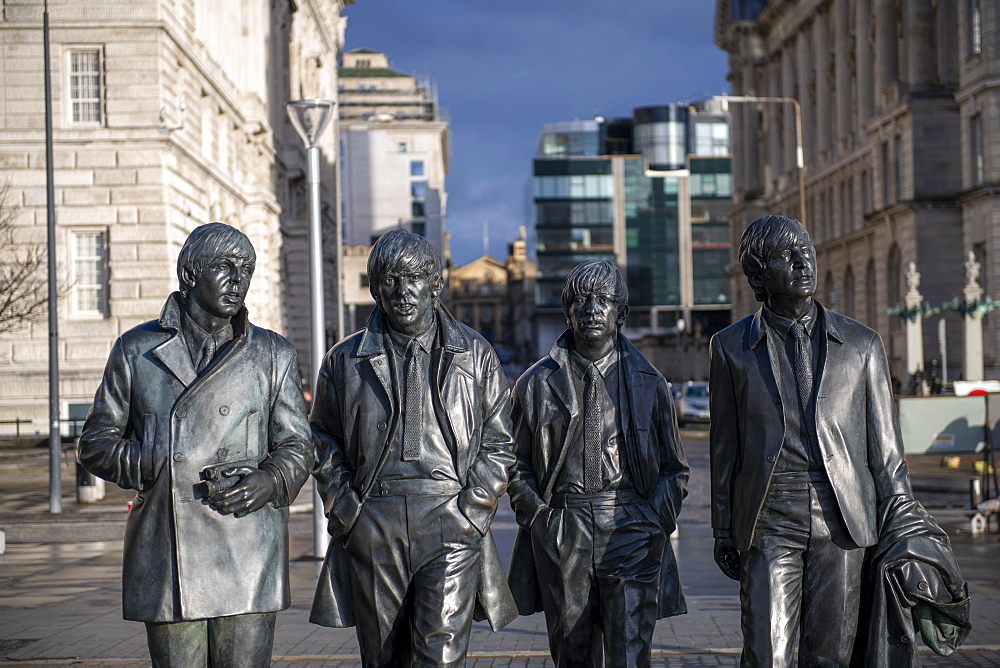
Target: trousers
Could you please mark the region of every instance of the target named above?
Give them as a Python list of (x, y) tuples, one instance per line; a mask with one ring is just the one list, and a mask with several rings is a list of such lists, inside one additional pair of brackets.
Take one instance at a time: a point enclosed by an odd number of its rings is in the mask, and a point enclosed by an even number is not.
[(621, 494), (611, 493), (557, 495), (549, 511), (537, 517), (531, 528), (531, 539), (553, 662), (558, 668), (607, 666), (642, 668), (650, 665), (653, 632), (657, 616), (657, 601), (660, 585), (660, 567), (667, 539), (648, 503), (638, 497), (626, 502), (620, 502)]
[(751, 546), (741, 557), (740, 598), (744, 645), (742, 666), (793, 667), (795, 642), (799, 644), (799, 666), (848, 666), (857, 629), (864, 548), (858, 547), (849, 536), (840, 515), (832, 487), (824, 476), (806, 473), (780, 473), (774, 475), (757, 524)]
[(389, 667), (408, 665), (464, 666), (466, 657), (480, 575), (482, 536), (459, 509), (456, 495), (369, 496), (344, 543), (349, 562), (356, 615), (359, 622), (356, 627), (363, 665)]
[(276, 612), (238, 615), (182, 622), (146, 622), (147, 642), (154, 668), (186, 668), (200, 666), (219, 668), (236, 666), (252, 668), (270, 666), (271, 661)]

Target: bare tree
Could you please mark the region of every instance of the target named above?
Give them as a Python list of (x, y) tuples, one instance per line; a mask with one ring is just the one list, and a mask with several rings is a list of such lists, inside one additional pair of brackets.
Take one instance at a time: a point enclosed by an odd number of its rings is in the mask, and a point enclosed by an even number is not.
[(14, 232), (18, 208), (10, 202), (9, 182), (0, 186), (0, 335), (9, 332), (28, 322), (40, 319), (46, 311), (47, 296), (47, 278), (45, 270), (47, 259), (44, 243), (16, 243)]

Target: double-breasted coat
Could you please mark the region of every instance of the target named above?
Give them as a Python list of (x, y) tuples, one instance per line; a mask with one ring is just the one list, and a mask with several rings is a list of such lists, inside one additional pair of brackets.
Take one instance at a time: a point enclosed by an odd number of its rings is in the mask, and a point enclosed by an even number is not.
[[(126, 522), (123, 565), (123, 618), (158, 623), (283, 610), (289, 606), (287, 503), (294, 499), (314, 463), (314, 450), (306, 417), (294, 347), (278, 334), (250, 325), (244, 308), (232, 319), (234, 338), (201, 374), (197, 376), (185, 342), (179, 334), (182, 300), (178, 292), (169, 297), (159, 319), (132, 328), (116, 340), (80, 439), (80, 462), (95, 475), (137, 492)], [(222, 515), (201, 498), (200, 474), (205, 467), (243, 460), (273, 469), (284, 483), (277, 500), (246, 516)]]
[[(369, 495), (378, 495), (377, 481), (389, 451), (390, 440), (402, 413), (395, 397), (384, 342), (384, 319), (381, 307), (376, 307), (365, 329), (341, 341), (328, 352), (322, 364), (310, 420), (317, 444), (316, 476), (328, 515), (332, 539), (321, 571), (310, 620), (323, 626), (348, 627), (356, 625), (348, 563), (343, 544)], [(480, 584), (477, 592), (476, 619), (488, 619), (494, 631), (518, 617), (489, 526), (496, 511), (498, 498), (506, 491), (509, 471), (514, 462), (508, 384), (495, 351), (476, 331), (456, 321), (444, 307), (436, 307), (437, 333), (431, 359), (434, 380), (430, 389), (438, 421), (454, 460), (456, 473), (463, 488), (458, 495), (458, 509), (483, 534)]]
[[(509, 580), (520, 614), (527, 615), (543, 610), (529, 530), (537, 514), (550, 502), (570, 444), (582, 427), (583, 414), (581, 394), (575, 390), (569, 350), (571, 333), (567, 331), (554, 344), (549, 354), (526, 371), (516, 383), (512, 413), (515, 431), (517, 459), (510, 486), (510, 496), (519, 527), (512, 554)], [(679, 437), (672, 398), (664, 378), (624, 336), (619, 336), (619, 351), (626, 381), (620, 413), (623, 424), (626, 466), (637, 492), (647, 499), (665, 533), (673, 532), (682, 501), (686, 495), (689, 471)], [(672, 548), (667, 540), (661, 569), (658, 619), (687, 612)]]
[[(824, 324), (816, 384), (816, 426), (821, 458), (848, 532), (859, 547), (874, 545), (878, 537), (877, 508), (881, 499), (911, 492), (883, 345), (878, 333), (860, 323), (817, 304), (819, 320)], [(779, 365), (774, 357), (784, 349), (772, 339), (769, 343), (762, 309), (715, 334), (710, 343), (711, 371), (710, 403), (711, 415), (712, 526), (718, 538), (730, 533), (739, 551), (748, 550), (784, 439), (787, 411), (800, 411), (797, 395), (783, 396)]]

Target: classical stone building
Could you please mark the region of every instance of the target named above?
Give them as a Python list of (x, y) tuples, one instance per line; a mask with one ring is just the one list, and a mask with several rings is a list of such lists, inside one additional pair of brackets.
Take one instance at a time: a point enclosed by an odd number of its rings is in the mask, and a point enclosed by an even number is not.
[[(298, 346), (302, 375), (308, 375), (309, 348), (305, 149), (287, 119), (284, 102), (302, 97), (336, 99), (337, 61), (343, 39), (342, 8), (352, 0), (249, 1), (179, 0), (49, 0), (58, 274), (67, 291), (58, 304), (61, 415), (82, 418), (98, 385), (111, 344), (118, 335), (137, 324), (157, 317), (167, 295), (177, 287), (175, 264), (180, 245), (195, 226), (212, 221), (227, 222), (247, 232), (257, 249), (257, 267), (247, 302), (253, 321), (287, 335)], [(42, 0), (2, 3), (0, 22), (0, 178), (9, 180), (11, 201), (17, 207), (18, 243), (46, 243)], [(47, 416), (47, 323), (42, 320), (0, 339), (0, 420)], [(332, 236), (335, 135), (329, 130), (321, 141), (326, 226)], [(330, 257), (327, 296), (334, 295)]]
[(446, 203), (445, 176), (449, 167), (448, 122), (437, 103), (436, 93), (429, 82), (392, 69), (386, 54), (366, 49), (353, 49), (344, 53), (339, 75), (340, 125), (344, 155), (342, 165), (344, 238), (347, 246), (370, 245), (385, 232), (396, 227), (403, 227), (423, 236), (439, 251), (444, 251)]
[(448, 279), (449, 283), (446, 297), (448, 307), (457, 319), (481, 333), (493, 345), (505, 343), (508, 317), (507, 270), (505, 264), (487, 254), (479, 257), (466, 264), (451, 268)]
[[(912, 261), (922, 276), (920, 290), (931, 307), (960, 296), (965, 279), (964, 259), (971, 249), (982, 265), (980, 280), (988, 295), (1000, 296), (1000, 148), (1000, 4), (985, 0), (906, 0), (718, 0), (714, 41), (729, 54), (729, 79), (733, 96), (791, 97), (800, 102), (804, 157), (805, 222), (818, 249), (820, 297), (827, 304), (878, 329), (885, 340), (895, 381), (906, 384), (904, 320), (886, 312), (902, 302), (906, 287), (903, 273)], [(794, 108), (788, 101), (732, 104), (735, 193), (730, 217), (734, 250), (744, 226), (764, 213), (800, 215)], [(960, 314), (946, 310), (948, 377), (958, 378), (962, 368), (962, 326)], [(996, 313), (986, 318), (985, 375), (996, 379), (1000, 373), (1000, 330)], [(733, 284), (734, 318), (757, 307), (734, 258)], [(940, 358), (936, 316), (924, 320), (925, 362)]]

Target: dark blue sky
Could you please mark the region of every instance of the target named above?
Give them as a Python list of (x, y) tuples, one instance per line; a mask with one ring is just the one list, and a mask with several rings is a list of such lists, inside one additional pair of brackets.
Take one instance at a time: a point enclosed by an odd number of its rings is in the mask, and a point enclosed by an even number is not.
[(459, 265), (479, 256), (483, 250), (483, 226), (489, 226), (489, 253), (500, 260), (506, 257), (506, 243), (516, 236), (519, 224), (532, 228), (529, 195), (531, 166), (540, 127), (544, 123), (601, 116), (630, 116), (632, 108), (694, 99), (727, 92), (725, 54), (713, 44), (714, 0), (359, 0), (347, 8), (346, 49), (363, 47), (387, 53), (395, 70), (429, 78), (437, 85), (439, 101), (450, 116), (451, 159), (445, 187), (448, 193), (447, 227), (452, 233), (453, 260)]

